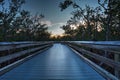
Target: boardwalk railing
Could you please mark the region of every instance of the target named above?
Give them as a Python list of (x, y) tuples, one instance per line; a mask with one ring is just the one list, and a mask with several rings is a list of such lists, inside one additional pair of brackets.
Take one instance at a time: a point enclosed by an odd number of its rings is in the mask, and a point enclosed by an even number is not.
[(31, 57), (50, 47), (50, 45), (51, 47), (53, 42), (6, 42), (2, 43), (1, 41), (0, 46), (0, 75), (1, 75), (8, 71), (9, 70), (11, 69), (8, 69), (12, 67), (9, 67), (10, 65), (15, 63), (21, 60), (22, 60), (26, 59), (27, 60), (26, 58)]
[(101, 41), (96, 42), (90, 41), (70, 41), (66, 42), (70, 47), (78, 52), (79, 52), (79, 54), (83, 60), (84, 60), (98, 72), (106, 78), (106, 79), (111, 80), (119, 80), (120, 78), (120, 41), (103, 41), (99, 42)]

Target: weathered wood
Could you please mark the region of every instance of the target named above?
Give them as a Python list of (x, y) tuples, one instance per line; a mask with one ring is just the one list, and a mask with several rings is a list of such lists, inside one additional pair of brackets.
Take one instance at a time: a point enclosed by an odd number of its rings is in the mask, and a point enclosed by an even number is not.
[(92, 52), (86, 50), (78, 47), (76, 46), (70, 45), (71, 47), (79, 51), (79, 52), (83, 52), (82, 53), (87, 55), (102, 62), (114, 68), (115, 69), (116, 69), (120, 70), (120, 62), (116, 62), (112, 60), (102, 56), (96, 54)]
[(28, 56), (13, 63), (9, 65), (7, 65), (7, 66), (0, 69), (0, 75), (2, 75), (11, 70), (17, 66), (23, 63), (27, 60), (40, 53), (43, 51), (48, 49), (50, 47), (46, 48), (34, 53), (34, 54)]
[(97, 45), (107, 45), (116, 46), (120, 46), (120, 41), (67, 41), (67, 42), (80, 44), (84, 44)]
[(26, 47), (35, 46), (40, 45), (49, 44), (51, 42), (42, 43), (38, 42), (40, 43), (33, 43), (27, 44), (29, 43), (25, 44), (20, 44), (18, 45), (14, 44), (4, 45), (0, 46), (0, 51), (3, 51), (13, 49)]
[[(115, 56), (114, 57), (116, 62), (120, 62), (120, 54), (115, 54)], [(116, 75), (119, 79), (120, 77), (120, 71), (117, 69), (115, 69), (115, 77)]]
[(120, 80), (118, 78), (105, 70), (91, 61), (79, 53), (73, 49), (72, 49), (75, 53), (79, 55), (81, 58), (82, 59), (87, 63), (100, 74), (108, 80)]
[(40, 45), (38, 44), (20, 44), (18, 45), (10, 45), (0, 46), (0, 51), (3, 51), (12, 49), (19, 48), (32, 46), (36, 45)]
[[(102, 62), (103, 63), (104, 63), (109, 66), (115, 69), (115, 76), (119, 78), (120, 80), (120, 41), (97, 41), (99, 42), (95, 41), (68, 41), (67, 43), (71, 44), (71, 48), (72, 47), (76, 49), (80, 52), (82, 52), (82, 53), (87, 55), (93, 58)], [(109, 59), (104, 56), (105, 57), (96, 54), (92, 52), (88, 51), (84, 49), (83, 50), (84, 47), (89, 48), (100, 50), (107, 51), (108, 52), (112, 52), (113, 55), (114, 53), (114, 59), (116, 60), (113, 60)], [(78, 47), (75, 46), (81, 46), (82, 48)]]
[(22, 55), (28, 54), (28, 53), (36, 51), (41, 49), (45, 47), (48, 47), (50, 45), (45, 45), (40, 47), (29, 49), (22, 51), (9, 55), (2, 57), (0, 57), (0, 63), (7, 61), (14, 58), (18, 57)]
[(53, 41), (51, 41), (47, 42), (49, 41), (42, 41), (38, 42), (34, 41), (25, 41), (27, 42), (24, 41), (22, 42), (0, 42), (0, 46), (3, 46), (14, 45), (27, 44), (32, 44), (37, 43), (35, 44), (44, 43), (49, 43)]
[(86, 47), (93, 48), (101, 50), (105, 50), (111, 52), (117, 53), (120, 54), (120, 41), (97, 41), (99, 42), (93, 41), (71, 41), (68, 43), (73, 43), (78, 45)]
[[(47, 80), (45, 79), (51, 79), (55, 80), (58, 79), (62, 80), (60, 79), (67, 80), (89, 80), (87, 79), (96, 80), (106, 80), (94, 70), (81, 59), (70, 49), (67, 46), (59, 44), (54, 44), (54, 46), (41, 54), (36, 56), (32, 59), (28, 61), (23, 64), (20, 64), (22, 65), (15, 68), (15, 69), (10, 71), (10, 74), (9, 72), (4, 75), (2, 76), (4, 77), (0, 77), (0, 79), (5, 79), (9, 80), (9, 79), (13, 80), (16, 79), (27, 80), (31, 80), (29, 79), (35, 80), (39, 79), (39, 80), (43, 79)], [(11, 75), (12, 74), (14, 75)]]

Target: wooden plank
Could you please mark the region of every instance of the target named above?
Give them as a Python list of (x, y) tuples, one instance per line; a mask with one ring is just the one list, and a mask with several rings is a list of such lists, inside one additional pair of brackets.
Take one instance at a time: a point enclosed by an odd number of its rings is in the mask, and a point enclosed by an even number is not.
[(88, 51), (84, 49), (82, 49), (78, 47), (72, 45), (68, 45), (75, 49), (79, 51), (79, 52), (83, 52), (82, 53), (87, 55), (102, 62), (114, 68), (115, 69), (116, 69), (120, 70), (120, 62), (116, 62), (112, 60), (102, 56), (96, 54), (92, 52)]
[(107, 41), (99, 41), (97, 42), (93, 41), (95, 42), (91, 41), (69, 41), (69, 43), (73, 43), (78, 45), (86, 47), (93, 48), (101, 50), (106, 50), (110, 52), (114, 52), (120, 54), (120, 41), (109, 41), (111, 42)]
[(84, 44), (78, 44), (81, 46), (92, 48), (102, 50), (106, 51), (104, 50), (115, 53), (120, 54), (120, 46), (115, 46), (103, 45), (96, 45)]
[(22, 51), (9, 55), (2, 57), (0, 57), (0, 63), (4, 62), (9, 60), (20, 56), (31, 52), (39, 50), (45, 47), (48, 47), (50, 45), (46, 45), (44, 46), (35, 48), (29, 49)]
[[(115, 61), (120, 62), (120, 54), (115, 54), (114, 59), (115, 57)], [(120, 80), (120, 71), (117, 69), (116, 68), (114, 74), (115, 72), (115, 76), (117, 76)]]
[(71, 48), (74, 52), (80, 56), (81, 58), (82, 59), (87, 63), (100, 74), (103, 76), (108, 80), (120, 80), (118, 78), (105, 70), (91, 61), (89, 59), (85, 58), (85, 57), (75, 50)]
[(30, 44), (35, 42), (31, 42), (27, 41), (29, 42), (0, 42), (0, 46), (5, 46), (6, 44), (6, 46), (10, 45), (14, 45), (25, 44)]
[(109, 45), (114, 46), (120, 46), (120, 41), (67, 41), (70, 42), (80, 44), (84, 44), (97, 45), (108, 45), (111, 46)]
[(39, 43), (27, 44), (23, 44), (15, 45), (11, 44), (11, 45), (0, 46), (0, 51), (3, 51), (13, 49), (19, 48), (26, 47), (34, 46), (41, 45), (49, 44), (51, 42), (47, 42), (45, 43)]
[(4, 46), (0, 46), (0, 51), (3, 51), (12, 49), (25, 47), (37, 45), (39, 44), (21, 44), (19, 45), (10, 45)]
[(45, 80), (43, 79), (48, 80), (48, 79), (55, 80), (90, 80), (88, 79), (95, 80), (106, 80), (94, 70), (81, 59), (80, 59), (78, 55), (77, 55), (70, 49), (67, 46), (59, 44), (54, 44), (54, 46), (43, 53), (34, 57), (35, 58), (31, 59), (20, 66), (17, 67), (12, 70), (4, 75), (0, 77), (0, 79), (12, 80), (16, 79), (15, 80)]
[(46, 48), (35, 53), (26, 57), (15, 62), (0, 69), (0, 76), (11, 70), (21, 64), (33, 57), (38, 54), (48, 49), (50, 47)]

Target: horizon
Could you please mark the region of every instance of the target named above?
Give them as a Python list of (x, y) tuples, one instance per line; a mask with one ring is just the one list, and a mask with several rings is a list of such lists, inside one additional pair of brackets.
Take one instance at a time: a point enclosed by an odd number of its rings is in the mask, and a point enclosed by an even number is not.
[[(73, 9), (70, 7), (64, 11), (61, 12), (60, 8), (59, 7), (60, 2), (65, 1), (63, 0), (35, 0), (37, 1), (31, 0), (26, 0), (26, 3), (22, 6), (22, 10), (23, 9), (30, 11), (32, 15), (34, 15), (38, 13), (43, 14), (45, 16), (44, 23), (47, 24), (48, 29), (48, 33), (49, 32), (53, 35), (57, 36), (61, 35), (60, 36), (64, 34), (64, 29), (63, 31), (60, 27), (64, 25), (66, 25), (67, 22), (70, 18), (72, 16), (71, 13), (74, 9)], [(83, 1), (76, 0), (77, 4), (79, 1), (79, 3), (83, 9), (85, 6), (86, 5), (91, 5), (89, 6), (94, 7), (98, 6), (97, 1), (93, 0), (91, 1), (87, 0)]]

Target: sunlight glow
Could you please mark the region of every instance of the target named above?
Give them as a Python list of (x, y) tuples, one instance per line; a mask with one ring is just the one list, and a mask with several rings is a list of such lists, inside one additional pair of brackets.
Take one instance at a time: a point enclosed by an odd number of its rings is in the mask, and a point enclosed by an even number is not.
[(54, 38), (63, 37), (65, 35), (63, 34), (58, 35), (56, 34), (52, 34), (51, 33), (50, 38)]
[(77, 26), (73, 25), (71, 25), (69, 26), (73, 29), (77, 29)]

